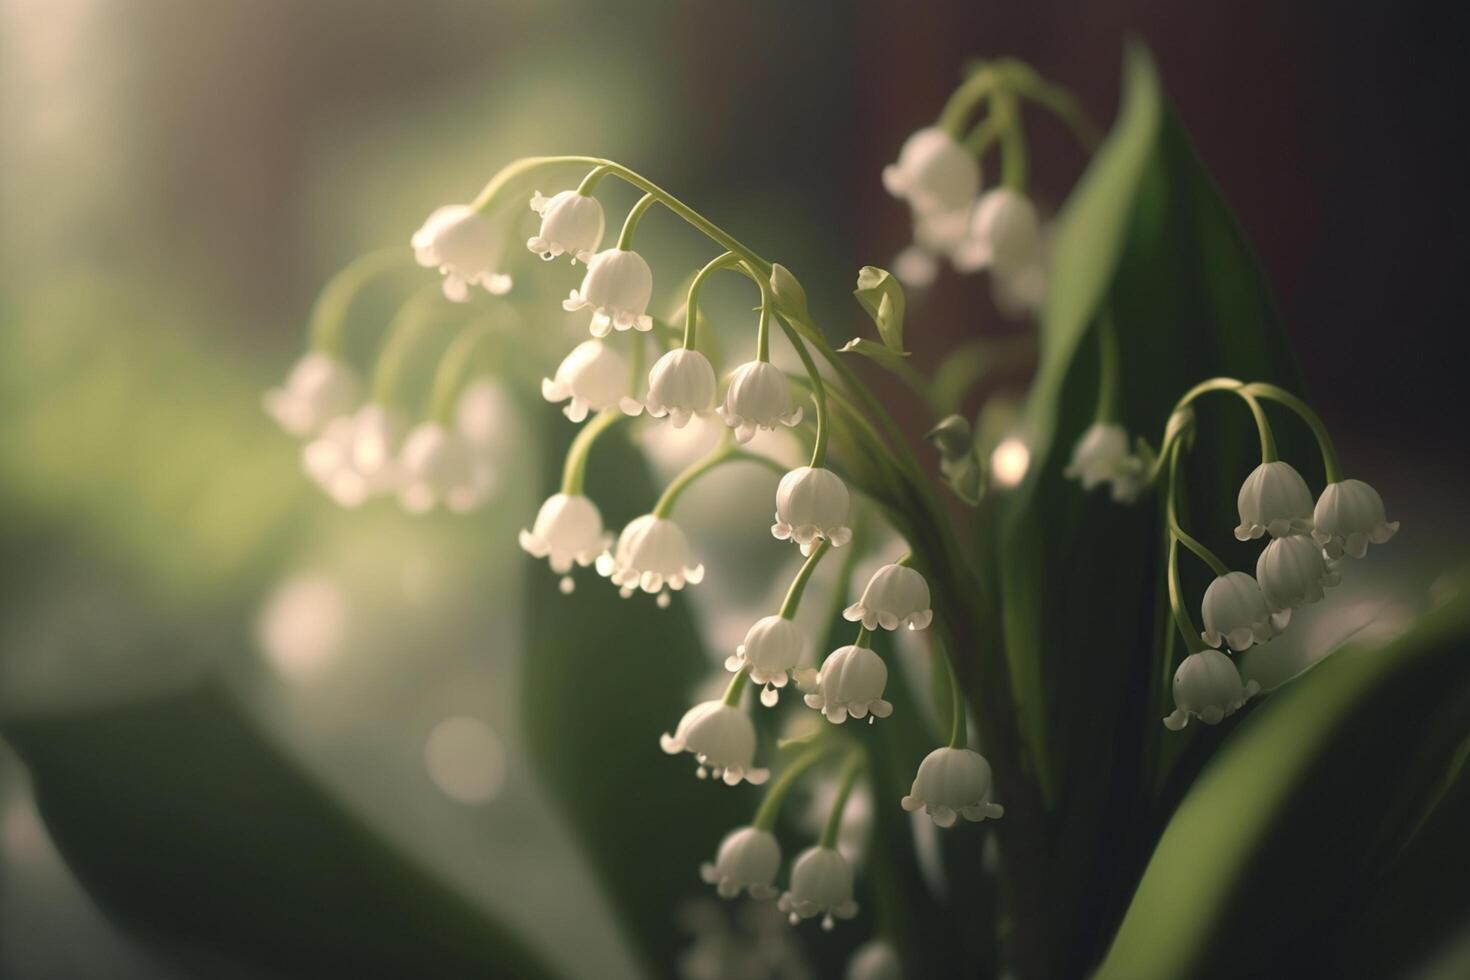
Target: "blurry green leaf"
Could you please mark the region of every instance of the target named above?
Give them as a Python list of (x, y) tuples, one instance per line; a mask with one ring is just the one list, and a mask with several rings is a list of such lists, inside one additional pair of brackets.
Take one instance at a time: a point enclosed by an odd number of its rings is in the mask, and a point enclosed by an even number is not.
[(787, 268), (778, 263), (773, 263), (770, 282), (777, 309), (789, 319), (801, 321), (809, 319), (809, 315), (805, 291), (799, 281)]
[[(1291, 357), (1258, 265), (1164, 100), (1151, 58), (1137, 46), (1127, 53), (1118, 120), (1059, 217), (1051, 292), (1041, 322), (1039, 370), (1016, 434), (1030, 450), (1024, 483), (1002, 497), (993, 521), (981, 521), (978, 538), (997, 570), (1004, 641), (1027, 747), (1053, 816), (1046, 833), (1051, 860), (1040, 888), (1047, 896), (1055, 970), (1083, 973), (1102, 952), (1169, 810), (1223, 731), (1192, 731), (1165, 742), (1162, 718), (1174, 648), (1162, 587), (1163, 552), (1160, 515), (1149, 499), (1124, 507), (1061, 476), (1073, 445), (1094, 419), (1099, 363), (1093, 326), (1102, 303), (1110, 303), (1122, 353), (1122, 418), (1129, 431), (1157, 441), (1177, 397), (1202, 378), (1220, 374), (1260, 378), (1297, 389)], [(1232, 403), (1210, 402), (1200, 406), (1198, 453), (1189, 463), (1191, 528), (1228, 560), (1243, 567), (1255, 554), (1232, 539), (1235, 489), (1257, 460), (1249, 415)], [(1282, 454), (1311, 471), (1298, 432), (1281, 427)], [(1205, 583), (1202, 568), (1186, 567), (1186, 591), (1196, 603)]]
[(941, 478), (962, 500), (973, 506), (978, 503), (986, 483), (986, 471), (979, 461), (973, 432), (969, 423), (962, 415), (951, 415), (942, 420), (925, 435), (925, 439), (939, 450)]
[(66, 863), (110, 915), (202, 976), (218, 972), (224, 960), (278, 975), (551, 977), (551, 973), (515, 937), (474, 905), (419, 870), (332, 798), (271, 740), (215, 682), (173, 696), (73, 715), (7, 722), (0, 729), (31, 771), (37, 806)]
[(905, 310), (905, 297), (899, 281), (885, 270), (875, 266), (865, 266), (860, 270), (854, 295), (875, 323), (885, 347), (896, 355), (905, 355), (903, 334)]
[(905, 364), (904, 359), (910, 356), (908, 352), (895, 351), (888, 347), (866, 338), (853, 338), (839, 348), (839, 352), (860, 354), (891, 370), (897, 369)]
[[(1098, 977), (1317, 975), (1397, 975), (1464, 923), (1470, 908), (1464, 877), (1470, 861), (1463, 820), (1470, 784), (1462, 768), (1470, 718), (1470, 601), (1462, 596), (1383, 649), (1351, 648), (1338, 652), (1281, 690), (1238, 729), (1179, 808), (1158, 846)], [(1393, 890), (1395, 931), (1363, 930), (1367, 911), (1383, 918), (1382, 886), (1408, 867), (1416, 888)], [(1461, 819), (1444, 824), (1432, 847), (1415, 853), (1448, 795)], [(1387, 941), (1412, 959), (1371, 964), (1371, 951)]]

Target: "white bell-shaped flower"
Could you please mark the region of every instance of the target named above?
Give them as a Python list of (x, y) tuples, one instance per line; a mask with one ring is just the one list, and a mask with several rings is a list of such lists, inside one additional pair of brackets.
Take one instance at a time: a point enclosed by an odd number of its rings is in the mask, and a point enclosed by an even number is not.
[(969, 224), (964, 240), (949, 253), (957, 269), (963, 272), (973, 272), (987, 267), (998, 275), (1009, 275), (1035, 266), (1044, 253), (1043, 239), (1038, 214), (1032, 202), (1023, 193), (1011, 188), (1001, 187), (989, 191), (980, 198), (969, 218)]
[(926, 629), (932, 620), (930, 592), (924, 577), (914, 569), (898, 564), (888, 564), (877, 570), (869, 581), (859, 601), (846, 608), (843, 613), (845, 619), (852, 622), (861, 622), (865, 628), (871, 631), (878, 629), (895, 630), (904, 625), (911, 630)]
[(735, 829), (725, 836), (720, 845), (714, 862), (701, 865), (700, 874), (703, 881), (716, 886), (717, 893), (724, 898), (736, 898), (743, 890), (756, 900), (766, 900), (777, 897), (778, 891), (773, 883), (780, 866), (781, 850), (776, 837), (768, 831), (748, 826)]
[(852, 532), (847, 523), (850, 506), (850, 493), (842, 480), (827, 468), (804, 466), (787, 472), (779, 482), (776, 495), (776, 509), (772, 535), (779, 540), (790, 540), (798, 544), (803, 555), (810, 555), (819, 539), (826, 539), (834, 547), (841, 547), (851, 540)]
[(513, 286), (511, 277), (501, 271), (501, 236), (488, 217), (468, 205), (454, 204), (436, 209), (413, 235), (411, 241), (419, 265), (436, 268), (444, 275), (443, 290), (445, 297), (456, 302), (468, 301), (470, 285), (479, 285), (493, 295), (504, 295)]
[(600, 511), (590, 499), (580, 494), (558, 493), (548, 498), (539, 510), (532, 529), (520, 531), (519, 542), (524, 550), (534, 557), (547, 559), (553, 572), (563, 576), (560, 583), (561, 591), (568, 594), (575, 588), (570, 573), (574, 563), (586, 567), (612, 544), (611, 535), (605, 532)]
[(792, 866), (789, 889), (779, 899), (778, 908), (789, 915), (790, 923), (796, 925), (803, 919), (823, 916), (822, 928), (829, 931), (834, 927), (834, 918), (852, 919), (860, 909), (853, 897), (853, 871), (847, 860), (834, 848), (814, 846), (800, 854)]
[(1288, 462), (1277, 460), (1258, 465), (1246, 478), (1238, 495), (1240, 522), (1234, 532), (1237, 539), (1243, 541), (1257, 539), (1267, 533), (1275, 537), (1309, 533), (1313, 528), (1313, 498), (1304, 479)]
[(1145, 485), (1147, 467), (1142, 459), (1132, 452), (1128, 434), (1123, 427), (1112, 423), (1096, 422), (1084, 432), (1075, 446), (1070, 463), (1064, 470), (1064, 476), (1080, 481), (1084, 490), (1090, 491), (1102, 483), (1110, 483), (1112, 499), (1120, 503), (1134, 502)]
[(938, 211), (950, 211), (970, 205), (979, 193), (981, 176), (978, 160), (949, 133), (938, 127), (928, 127), (911, 134), (901, 148), (897, 162), (884, 168), (882, 180), (889, 193), (908, 202), (915, 211), (922, 214)]
[(725, 661), (725, 668), (733, 673), (748, 668), (751, 682), (764, 686), (760, 700), (767, 707), (773, 707), (779, 699), (776, 690), (786, 686), (789, 672), (796, 668), (804, 653), (806, 642), (804, 633), (793, 621), (778, 615), (771, 615), (762, 618), (752, 625), (734, 654)]
[(330, 420), (350, 414), (361, 402), (362, 385), (357, 373), (348, 365), (338, 359), (320, 351), (311, 351), (298, 360), (288, 375), (283, 386), (268, 390), (263, 397), (263, 408), (289, 434), (300, 438), (320, 433)]
[(1197, 717), (1206, 724), (1215, 725), (1233, 713), (1259, 692), (1259, 685), (1254, 680), (1244, 684), (1235, 665), (1227, 655), (1217, 650), (1206, 650), (1191, 655), (1182, 662), (1175, 674), (1173, 688), (1176, 709), (1164, 719), (1165, 727), (1175, 731), (1184, 729), (1190, 716)]
[(455, 513), (466, 513), (481, 507), (489, 498), (496, 483), (494, 470), (488, 458), (462, 436), (434, 422), (425, 422), (414, 428), (405, 439), (400, 455), (401, 482), (398, 494), (402, 505), (409, 513), (422, 514), (441, 506)]
[(722, 779), (728, 785), (736, 785), (742, 780), (757, 785), (766, 782), (770, 770), (752, 767), (756, 743), (755, 729), (748, 715), (740, 709), (717, 700), (710, 700), (690, 708), (680, 720), (673, 735), (663, 733), (659, 745), (671, 756), (687, 751), (695, 755), (698, 764), (697, 775), (702, 778)]
[(622, 356), (602, 340), (592, 339), (581, 342), (564, 358), (552, 379), (542, 378), (542, 396), (550, 402), (568, 401), (562, 411), (574, 423), (583, 422), (590, 412), (597, 412), (618, 405), (629, 384), (630, 376), (628, 365)]
[(674, 521), (648, 514), (634, 519), (623, 530), (613, 551), (601, 554), (596, 561), (597, 571), (617, 586), (624, 597), (629, 597), (638, 589), (651, 594), (657, 594), (659, 607), (667, 607), (669, 599), (666, 589), (679, 591), (687, 584), (697, 584), (704, 578), (703, 564), (690, 564), (690, 550), (686, 534)]
[(562, 254), (570, 254), (573, 260), (587, 262), (600, 245), (605, 225), (604, 211), (599, 201), (590, 195), (585, 195), (576, 190), (565, 190), (548, 198), (536, 192), (529, 205), (542, 219), (538, 233), (527, 241), (528, 249), (548, 261)]
[(730, 378), (723, 405), (717, 409), (719, 416), (734, 432), (737, 442), (747, 443), (758, 429), (774, 430), (779, 424), (789, 427), (799, 424), (803, 416), (802, 407), (793, 405), (789, 382), (783, 371), (766, 361), (752, 361), (738, 367)]
[(369, 402), (349, 416), (340, 416), (327, 424), (321, 435), (305, 444), (302, 451), (303, 469), (339, 505), (350, 508), (358, 506), (370, 499), (396, 490), (401, 480), (397, 451), (407, 427), (399, 414), (386, 406)]
[(1034, 261), (1006, 271), (992, 270), (991, 281), (992, 299), (997, 309), (1005, 316), (1015, 318), (1038, 313), (1043, 305), (1047, 293), (1050, 271), (1045, 251), (1035, 257)]
[(928, 289), (936, 281), (940, 268), (940, 261), (932, 252), (918, 244), (905, 247), (891, 262), (891, 271), (907, 289), (914, 290)]
[(1224, 643), (1235, 651), (1244, 651), (1254, 644), (1268, 641), (1288, 626), (1291, 609), (1272, 612), (1257, 581), (1246, 572), (1236, 571), (1216, 578), (1207, 588), (1202, 602), (1203, 641), (1216, 649)]
[(1305, 534), (1272, 539), (1259, 556), (1256, 569), (1256, 579), (1269, 607), (1273, 610), (1293, 609), (1323, 599), (1325, 588), (1340, 583), (1340, 576), (1330, 567), (1319, 545)]
[(455, 410), (455, 428), (475, 449), (488, 457), (503, 454), (515, 439), (517, 410), (513, 398), (502, 381), (490, 376), (482, 376), (466, 385), (459, 396)]
[(708, 359), (700, 351), (680, 347), (666, 353), (654, 364), (648, 375), (648, 392), (643, 402), (630, 398), (622, 399), (621, 406), (625, 413), (636, 416), (646, 409), (651, 417), (658, 418), (668, 417), (675, 428), (683, 428), (692, 418), (708, 413), (713, 405), (717, 385), (714, 370)]
[(967, 820), (977, 822), (1001, 817), (1005, 811), (1002, 806), (990, 802), (991, 784), (991, 768), (987, 760), (979, 753), (967, 748), (942, 747), (934, 750), (921, 762), (909, 795), (902, 798), (901, 805), (905, 811), (924, 810), (938, 827), (952, 827), (962, 815)]
[(1399, 530), (1400, 521), (1387, 522), (1384, 505), (1380, 495), (1372, 486), (1360, 480), (1348, 479), (1327, 485), (1316, 504), (1313, 516), (1313, 537), (1322, 546), (1329, 557), (1336, 559), (1345, 556), (1360, 558), (1366, 554), (1369, 544), (1384, 544)]
[(845, 973), (845, 980), (903, 980), (902, 964), (897, 951), (891, 943), (881, 938), (871, 940), (859, 947), (849, 959)]
[(598, 252), (587, 259), (587, 270), (580, 289), (573, 289), (563, 304), (564, 310), (571, 312), (590, 307), (594, 311), (589, 328), (594, 337), (607, 336), (612, 330), (625, 331), (631, 329), (646, 332), (652, 329), (652, 318), (645, 312), (652, 295), (652, 272), (646, 260), (637, 252), (616, 247)]
[(887, 718), (892, 712), (892, 704), (882, 699), (888, 675), (883, 659), (868, 647), (848, 645), (839, 648), (828, 655), (818, 671), (812, 674), (809, 669), (798, 672), (798, 682), (811, 691), (803, 698), (808, 706), (823, 713), (830, 723), (841, 724), (849, 715), (857, 719)]

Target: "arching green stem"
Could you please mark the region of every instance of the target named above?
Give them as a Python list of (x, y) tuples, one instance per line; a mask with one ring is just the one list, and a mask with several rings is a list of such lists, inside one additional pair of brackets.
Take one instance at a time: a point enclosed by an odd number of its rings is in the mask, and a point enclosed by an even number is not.
[(609, 408), (600, 413), (582, 427), (568, 449), (564, 464), (561, 492), (572, 496), (583, 493), (588, 458), (593, 444), (609, 428), (627, 416), (619, 408)]
[(603, 177), (610, 173), (610, 168), (604, 165), (600, 165), (593, 168), (583, 179), (577, 187), (577, 194), (584, 196), (590, 196)]
[(1166, 500), (1166, 512), (1169, 529), (1175, 539), (1187, 547), (1211, 568), (1217, 577), (1229, 574), (1229, 568), (1213, 552), (1183, 529), (1177, 515), (1177, 497), (1180, 482), (1178, 472), (1181, 444), (1176, 440), (1170, 449), (1168, 494)]
[(435, 283), (422, 287), (407, 299), (395, 314), (387, 329), (374, 370), (372, 386), (372, 400), (380, 404), (393, 404), (401, 395), (402, 377), (408, 356), (433, 321), (441, 302), (441, 287)]
[(1072, 132), (1084, 149), (1091, 153), (1101, 140), (1100, 130), (1087, 115), (1074, 95), (1064, 88), (1047, 81), (1029, 65), (1014, 59), (1002, 59), (994, 68), (1002, 77), (1008, 89), (1046, 109), (1059, 118)]
[(654, 517), (667, 518), (683, 492), (693, 483), (702, 476), (723, 464), (732, 461), (746, 461), (768, 466), (777, 472), (785, 471), (772, 460), (754, 453), (734, 448), (728, 439), (703, 458), (692, 464), (677, 476), (664, 491), (652, 511)]
[(633, 237), (638, 224), (644, 215), (659, 199), (657, 195), (651, 193), (647, 193), (638, 200), (630, 210), (622, 227), (616, 246), (619, 250), (627, 250), (631, 248)]
[(733, 251), (726, 251), (708, 262), (698, 271), (691, 281), (685, 305), (685, 324), (683, 344), (684, 349), (691, 350), (695, 347), (698, 313), (698, 298), (705, 282), (713, 273), (723, 268), (738, 266), (739, 258)]
[(758, 326), (756, 358), (758, 362), (769, 363), (769, 334), (771, 311), (769, 303), (763, 301), (760, 309)]
[(1120, 394), (1121, 372), (1121, 357), (1118, 336), (1110, 307), (1105, 305), (1100, 313), (1097, 329), (1098, 333), (1100, 370), (1096, 419), (1101, 422), (1115, 424), (1121, 423), (1121, 401)]
[(1168, 587), (1171, 612), (1176, 626), (1182, 636), (1188, 653), (1192, 654), (1205, 649), (1200, 633), (1196, 628), (1184, 604), (1178, 565), (1178, 546), (1180, 539), (1171, 533), (1168, 556)]
[(998, 92), (993, 101), (994, 110), (1002, 119), (1001, 147), (1002, 161), (1002, 183), (1006, 187), (1019, 192), (1026, 191), (1028, 172), (1028, 155), (1022, 118), (1018, 101), (1008, 92)]
[(997, 79), (993, 71), (982, 67), (969, 76), (951, 95), (942, 110), (935, 125), (947, 132), (957, 140), (962, 139), (968, 120), (974, 111), (995, 90)]
[(727, 706), (737, 707), (747, 682), (748, 672), (743, 668), (732, 677), (721, 702)]
[(1296, 413), (1311, 429), (1318, 444), (1324, 467), (1327, 483), (1339, 482), (1343, 479), (1339, 459), (1332, 439), (1319, 415), (1297, 396), (1275, 385), (1263, 382), (1255, 382), (1244, 386), (1244, 390), (1254, 396), (1275, 401)]
[(317, 298), (309, 318), (308, 343), (310, 348), (340, 359), (345, 355), (345, 327), (350, 308), (363, 289), (384, 273), (411, 267), (412, 254), (400, 246), (377, 250), (359, 256), (329, 279)]
[(840, 830), (842, 816), (855, 783), (865, 764), (866, 759), (862, 750), (854, 750), (849, 756), (848, 761), (840, 776), (836, 795), (817, 845), (823, 848), (834, 848)]
[[(1226, 377), (1217, 377), (1199, 383), (1187, 391), (1176, 403), (1172, 417), (1202, 395), (1216, 391), (1229, 391), (1241, 398), (1250, 409), (1258, 431), (1263, 462), (1271, 462), (1278, 458), (1273, 434), (1264, 412), (1256, 396), (1260, 392), (1253, 392), (1249, 386), (1237, 379)], [(1160, 450), (1161, 456), (1168, 450), (1167, 440)]]
[(871, 632), (864, 626), (860, 626), (854, 641), (853, 645), (859, 647), (871, 649)]
[(778, 614), (782, 618), (790, 620), (794, 617), (798, 609), (802, 595), (818, 563), (829, 549), (829, 543), (824, 537), (817, 544), (805, 561), (790, 586)]
[(961, 689), (950, 657), (946, 651), (941, 649), (935, 654), (943, 663), (948, 674), (951, 697), (951, 730), (948, 744), (948, 748), (961, 748), (967, 746), (967, 730), (966, 707)]
[(1258, 430), (1260, 444), (1262, 463), (1275, 462), (1278, 458), (1275, 440), (1268, 420), (1258, 399), (1247, 392), (1246, 388), (1242, 387), (1236, 391), (1250, 408)]
[(983, 156), (1000, 137), (1002, 128), (1000, 118), (992, 114), (987, 116), (973, 127), (963, 142), (964, 147), (977, 157)]
[(468, 379), (470, 366), (481, 345), (495, 333), (489, 324), (482, 322), (473, 324), (463, 330), (453, 341), (436, 369), (431, 388), (429, 418), (447, 428), (453, 423), (459, 397)]
[(752, 826), (756, 829), (769, 832), (774, 828), (780, 809), (787, 794), (801, 776), (833, 752), (834, 746), (829, 744), (815, 746), (796, 758), (775, 780), (768, 789), (752, 820)]
[(782, 327), (790, 342), (797, 352), (807, 373), (816, 407), (816, 432), (811, 459), (809, 465), (814, 468), (823, 466), (825, 462), (828, 437), (828, 413), (827, 396), (824, 382), (810, 354), (806, 349), (803, 339), (787, 324), (782, 321)]

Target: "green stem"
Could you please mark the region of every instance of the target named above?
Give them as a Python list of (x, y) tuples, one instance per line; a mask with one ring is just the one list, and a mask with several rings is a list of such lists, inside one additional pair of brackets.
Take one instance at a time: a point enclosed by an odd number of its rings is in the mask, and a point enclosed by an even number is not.
[(309, 347), (338, 359), (345, 355), (345, 333), (346, 321), (352, 304), (365, 287), (382, 274), (402, 268), (409, 268), (411, 256), (401, 247), (379, 249), (358, 257), (334, 275), (322, 289), (313, 307), (308, 323)]
[(853, 644), (855, 646), (871, 649), (871, 632), (864, 626), (860, 626), (856, 637)]
[(1003, 59), (995, 68), (1003, 77), (1008, 88), (1051, 112), (1067, 125), (1084, 149), (1091, 153), (1101, 141), (1101, 132), (1086, 114), (1075, 96), (1064, 88), (1049, 82), (1028, 65), (1014, 59)]
[(1263, 464), (1276, 461), (1278, 457), (1276, 445), (1270, 425), (1263, 408), (1257, 398), (1247, 392), (1246, 388), (1242, 387), (1236, 391), (1250, 408), (1258, 430), (1262, 460)]
[(583, 179), (577, 187), (577, 193), (582, 196), (591, 196), (601, 179), (609, 173), (610, 168), (604, 165), (600, 165), (593, 168)]
[(441, 300), (440, 286), (436, 283), (421, 287), (402, 304), (389, 323), (374, 370), (372, 386), (372, 401), (386, 405), (394, 403), (401, 395), (400, 389), (407, 358), (432, 321)]
[(1178, 472), (1181, 444), (1176, 440), (1170, 449), (1169, 476), (1169, 484), (1166, 502), (1166, 516), (1169, 529), (1176, 540), (1183, 544), (1210, 567), (1217, 577), (1228, 575), (1230, 570), (1213, 552), (1183, 529), (1177, 515), (1176, 499), (1181, 481)]
[(583, 492), (588, 459), (592, 446), (605, 430), (627, 416), (619, 409), (615, 407), (603, 411), (582, 427), (568, 449), (564, 464), (561, 492), (568, 495), (579, 495)]
[(811, 355), (806, 349), (804, 342), (794, 329), (783, 321), (781, 325), (789, 340), (801, 359), (809, 380), (816, 405), (816, 435), (809, 465), (814, 468), (824, 466), (828, 439), (828, 407), (825, 385)]
[(653, 517), (667, 518), (682, 493), (697, 479), (722, 464), (731, 461), (746, 461), (765, 465), (778, 472), (785, 473), (784, 469), (774, 461), (754, 453), (734, 448), (727, 439), (702, 459), (692, 464), (677, 476), (664, 491), (652, 511)]
[(1180, 539), (1175, 535), (1171, 535), (1168, 560), (1168, 586), (1171, 611), (1176, 627), (1182, 635), (1187, 651), (1191, 654), (1202, 651), (1205, 647), (1201, 636), (1183, 603), (1182, 590), (1178, 566), (1178, 544)]
[(1001, 136), (1001, 128), (999, 116), (992, 114), (976, 124), (963, 141), (964, 147), (977, 157), (982, 157)]
[(1317, 441), (1324, 466), (1327, 483), (1341, 482), (1342, 478), (1340, 462), (1332, 439), (1319, 415), (1297, 396), (1275, 385), (1263, 382), (1255, 382), (1244, 386), (1244, 390), (1255, 396), (1275, 401), (1296, 413), (1311, 429)]
[(1003, 117), (1001, 150), (1002, 156), (1002, 182), (1005, 187), (1024, 193), (1027, 185), (1028, 156), (1022, 119), (1018, 101), (1008, 92), (998, 92), (993, 102), (995, 111)]
[(943, 662), (948, 674), (951, 693), (951, 728), (948, 748), (962, 748), (967, 746), (967, 730), (966, 707), (961, 689), (950, 658), (946, 650), (940, 650), (938, 656)]
[(771, 316), (771, 309), (769, 304), (763, 301), (759, 315), (756, 358), (758, 362), (769, 363), (769, 328)]
[[(1176, 403), (1172, 416), (1204, 394), (1216, 391), (1229, 391), (1241, 398), (1250, 409), (1258, 431), (1263, 463), (1278, 459), (1274, 437), (1267, 418), (1256, 396), (1273, 397), (1269, 394), (1255, 390), (1253, 386), (1230, 377), (1217, 377), (1202, 382), (1189, 389)], [(1167, 439), (1160, 450), (1161, 456), (1168, 448)]]
[(1117, 425), (1121, 422), (1121, 400), (1120, 393), (1121, 371), (1121, 356), (1117, 332), (1110, 308), (1105, 306), (1101, 312), (1098, 327), (1100, 358), (1100, 376), (1096, 420)]
[(645, 193), (634, 205), (630, 210), (623, 225), (616, 247), (620, 250), (627, 250), (631, 248), (634, 233), (643, 216), (653, 204), (658, 203), (659, 199), (657, 195), (650, 193)]
[(803, 592), (818, 563), (829, 549), (829, 542), (823, 537), (806, 559), (790, 586), (778, 614), (782, 618), (789, 620), (794, 618), (799, 606)]
[(962, 139), (968, 119), (978, 105), (993, 93), (997, 80), (995, 74), (987, 68), (981, 68), (960, 84), (947, 101), (935, 125), (944, 130), (957, 140)]
[(834, 748), (830, 745), (822, 745), (813, 748), (799, 756), (776, 778), (767, 791), (752, 820), (752, 826), (757, 830), (769, 831), (773, 829), (785, 797), (801, 775), (831, 753)]
[(454, 421), (459, 396), (468, 378), (470, 365), (481, 343), (494, 334), (489, 324), (477, 323), (465, 328), (453, 341), (438, 365), (431, 386), (429, 418), (443, 426), (449, 427)]
[(685, 305), (685, 326), (683, 344), (684, 349), (692, 350), (695, 346), (698, 312), (698, 298), (705, 281), (715, 272), (723, 268), (734, 266), (740, 260), (733, 251), (726, 251), (704, 265), (695, 275), (691, 281)]
[(723, 696), (722, 703), (727, 706), (737, 707), (747, 682), (748, 674), (747, 670), (741, 669), (732, 678)]
[(862, 750), (854, 750), (851, 755), (840, 777), (837, 792), (820, 837), (817, 846), (829, 849), (835, 847), (840, 829), (843, 812), (857, 779), (861, 772), (865, 762)]

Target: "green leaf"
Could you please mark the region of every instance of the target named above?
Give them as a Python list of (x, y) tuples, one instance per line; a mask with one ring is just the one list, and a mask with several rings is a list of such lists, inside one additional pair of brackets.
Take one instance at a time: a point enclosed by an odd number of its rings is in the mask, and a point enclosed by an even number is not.
[(250, 966), (274, 975), (334, 975), (546, 977), (553, 975), (514, 935), (403, 857), (329, 795), (270, 739), (214, 681), (168, 696), (69, 715), (6, 722), (0, 729), (30, 769), (37, 806), (68, 866), (112, 917), (201, 974), (217, 972), (224, 962)]
[(903, 337), (905, 309), (905, 297), (899, 281), (885, 270), (875, 266), (865, 266), (860, 270), (854, 294), (876, 325), (884, 346), (896, 355), (905, 355)]
[(853, 338), (839, 348), (839, 352), (860, 354), (871, 359), (889, 370), (895, 370), (905, 365), (904, 359), (911, 355), (907, 352), (897, 351), (871, 340), (864, 338)]
[[(1238, 729), (1184, 801), (1160, 842), (1098, 977), (1316, 975), (1399, 975), (1427, 949), (1451, 936), (1470, 911), (1464, 876), (1470, 852), (1463, 835), (1470, 787), (1463, 770), (1470, 710), (1470, 600), (1462, 595), (1383, 648), (1351, 648), (1338, 652), (1284, 688)], [(1382, 942), (1394, 943), (1404, 960), (1372, 962)], [(1364, 929), (1365, 924), (1392, 919), (1395, 930)]]

